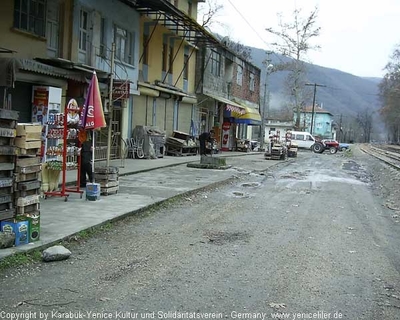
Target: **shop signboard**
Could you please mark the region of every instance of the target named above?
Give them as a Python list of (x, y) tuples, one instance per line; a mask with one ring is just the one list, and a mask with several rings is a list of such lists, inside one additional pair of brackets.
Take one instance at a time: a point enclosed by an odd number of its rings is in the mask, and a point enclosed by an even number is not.
[(129, 80), (114, 80), (113, 83), (113, 100), (116, 100), (129, 99), (130, 91), (130, 84)]

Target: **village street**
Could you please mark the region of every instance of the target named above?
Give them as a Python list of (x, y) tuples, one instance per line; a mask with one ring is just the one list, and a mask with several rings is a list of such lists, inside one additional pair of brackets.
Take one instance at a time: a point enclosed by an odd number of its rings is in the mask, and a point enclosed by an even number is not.
[(32, 315), (54, 318), (66, 317), (90, 319), (96, 317), (117, 319), (128, 318), (187, 319), (199, 318), (270, 319), (275, 318), (298, 319), (400, 319), (400, 255), (399, 190), (400, 174), (356, 149), (347, 154), (317, 154), (306, 151), (300, 152), (297, 158), (281, 162), (263, 173), (250, 171), (253, 167), (261, 170), (264, 162), (261, 155), (240, 166), (240, 158), (234, 160), (236, 169), (230, 169), (235, 177), (230, 183), (173, 201), (163, 206), (117, 222), (104, 231), (85, 241), (69, 244), (72, 255), (68, 260), (51, 263), (39, 263), (1, 272), (0, 293), (2, 317), (28, 312)]

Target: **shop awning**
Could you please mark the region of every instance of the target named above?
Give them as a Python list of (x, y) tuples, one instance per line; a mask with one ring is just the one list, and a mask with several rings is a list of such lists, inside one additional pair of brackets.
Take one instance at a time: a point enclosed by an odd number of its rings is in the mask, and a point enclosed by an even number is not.
[(74, 80), (80, 82), (85, 82), (83, 77), (82, 77), (81, 73), (68, 70), (43, 63), (30, 59), (18, 59), (19, 66), (19, 70), (23, 70), (32, 72), (39, 73), (55, 77), (64, 78)]
[(211, 94), (207, 93), (205, 93), (203, 94), (222, 103), (226, 104), (226, 110), (236, 112), (234, 113), (244, 114), (245, 112), (245, 107), (235, 102), (225, 98)]
[(245, 113), (236, 119), (235, 123), (239, 123), (251, 125), (261, 125), (261, 117), (259, 111), (253, 108), (245, 107)]

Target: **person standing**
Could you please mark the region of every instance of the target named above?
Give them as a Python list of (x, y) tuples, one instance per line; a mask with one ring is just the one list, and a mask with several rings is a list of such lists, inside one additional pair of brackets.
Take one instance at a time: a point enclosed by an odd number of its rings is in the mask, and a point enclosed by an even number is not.
[(214, 135), (214, 131), (212, 130), (209, 132), (203, 132), (203, 133), (199, 135), (200, 153), (200, 155), (206, 155), (206, 142), (212, 142), (214, 138), (213, 135)]
[(80, 162), (80, 187), (82, 188), (86, 187), (87, 180), (87, 176), (89, 178), (89, 182), (93, 182), (92, 159), (92, 144), (90, 140), (86, 139), (81, 145)]

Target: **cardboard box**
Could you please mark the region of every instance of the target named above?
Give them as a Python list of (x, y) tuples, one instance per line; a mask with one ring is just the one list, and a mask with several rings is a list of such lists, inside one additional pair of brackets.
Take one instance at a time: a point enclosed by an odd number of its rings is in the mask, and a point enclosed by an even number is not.
[(23, 149), (36, 149), (41, 148), (41, 140), (27, 141), (26, 141), (24, 137), (16, 137), (14, 141), (16, 146)]
[(34, 242), (39, 240), (40, 238), (40, 212), (36, 211), (30, 214), (22, 215), (17, 216), (16, 219), (19, 221), (28, 221), (29, 224), (28, 233), (29, 242)]
[(23, 137), (26, 141), (30, 141), (41, 140), (42, 129), (42, 125), (39, 123), (21, 123), (17, 124), (17, 129), (16, 135), (19, 137)]
[(1, 231), (5, 233), (15, 233), (16, 238), (15, 239), (15, 246), (19, 246), (20, 245), (29, 243), (29, 237), (28, 233), (29, 227), (29, 222), (27, 221), (20, 221), (16, 222), (2, 221), (1, 224)]

